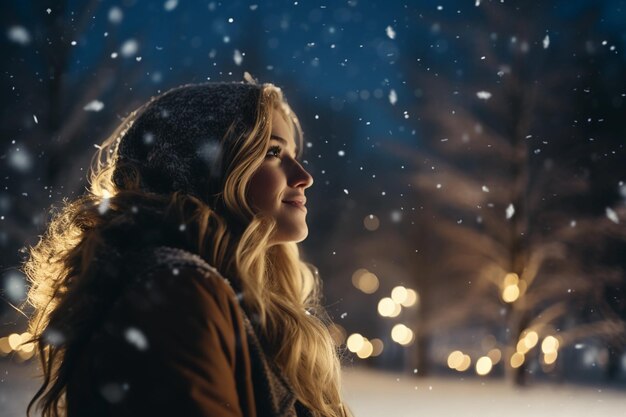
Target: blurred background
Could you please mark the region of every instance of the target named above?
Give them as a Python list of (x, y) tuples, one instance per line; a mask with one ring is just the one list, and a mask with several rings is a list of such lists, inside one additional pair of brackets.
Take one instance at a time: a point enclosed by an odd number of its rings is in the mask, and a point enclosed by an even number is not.
[(38, 386), (33, 346), (22, 345), (29, 310), (20, 311), (29, 284), (18, 269), (27, 246), (36, 244), (53, 207), (84, 192), (91, 156), (122, 119), (151, 96), (181, 84), (208, 81), (242, 81), (246, 71), (259, 81), (278, 84), (299, 116), (305, 132), (304, 162), (316, 181), (308, 191), (310, 235), (302, 245), (304, 258), (318, 267), (324, 282), (324, 303), (335, 322), (331, 332), (345, 350), (345, 393), (357, 416), (373, 416), (394, 410), (398, 416), (434, 412), (438, 415), (521, 415), (529, 412), (568, 415), (625, 415), (626, 365), (626, 0), (513, 1), (509, 0), (373, 1), (235, 1), (147, 0), (13, 1), (2, 2), (1, 25), (0, 247), (0, 415), (25, 415), (25, 405)]

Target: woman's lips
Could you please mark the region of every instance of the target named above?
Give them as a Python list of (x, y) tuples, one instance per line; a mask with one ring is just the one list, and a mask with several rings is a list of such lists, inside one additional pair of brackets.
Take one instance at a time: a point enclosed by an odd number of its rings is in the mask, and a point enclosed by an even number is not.
[(305, 212), (307, 212), (307, 209), (304, 202), (298, 201), (281, 201), (284, 203), (288, 205), (288, 206), (292, 206), (301, 210)]

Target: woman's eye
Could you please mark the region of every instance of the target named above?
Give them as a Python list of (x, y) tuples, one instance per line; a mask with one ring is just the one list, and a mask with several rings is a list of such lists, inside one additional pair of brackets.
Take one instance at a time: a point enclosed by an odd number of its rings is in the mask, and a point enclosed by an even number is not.
[(270, 147), (267, 153), (266, 156), (276, 157), (280, 157), (281, 149), (281, 148), (277, 146)]

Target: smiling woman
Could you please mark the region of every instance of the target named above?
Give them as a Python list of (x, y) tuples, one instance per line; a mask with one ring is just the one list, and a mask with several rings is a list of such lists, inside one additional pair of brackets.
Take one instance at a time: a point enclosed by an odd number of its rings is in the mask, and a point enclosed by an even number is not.
[(275, 85), (250, 82), (186, 85), (157, 96), (131, 114), (96, 153), (88, 194), (68, 203), (55, 215), (39, 243), (31, 248), (23, 269), (32, 283), (28, 300), (36, 309), (29, 325), (43, 365), (43, 384), (29, 406), (40, 408), (44, 416), (188, 415), (193, 416), (293, 416), (340, 417), (352, 415), (340, 398), (340, 353), (329, 332), (330, 320), (320, 304), (320, 281), (315, 269), (300, 260), (297, 243), (307, 237), (305, 191), (314, 181), (298, 160), (302, 137), (298, 120)]
[(251, 178), (249, 189), (249, 196), (251, 203), (259, 212), (263, 212), (276, 220), (276, 231), (271, 240), (272, 244), (290, 242), (299, 242), (307, 238), (308, 230), (305, 217), (307, 211), (304, 190), (312, 185), (313, 179), (296, 158), (297, 151), (293, 134), (293, 129), (289, 128), (288, 119), (283, 112), (277, 110), (273, 112), (270, 142), (270, 147), (264, 161)]

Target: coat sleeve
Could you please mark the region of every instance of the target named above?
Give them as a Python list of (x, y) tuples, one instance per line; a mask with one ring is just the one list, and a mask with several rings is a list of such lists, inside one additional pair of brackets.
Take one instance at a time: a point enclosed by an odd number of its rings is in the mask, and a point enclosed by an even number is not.
[(247, 416), (255, 412), (241, 408), (236, 381), (237, 353), (245, 336), (234, 292), (219, 276), (187, 265), (178, 269), (163, 267), (125, 293), (104, 325), (104, 336), (98, 346), (94, 370), (99, 382), (97, 389), (108, 405), (111, 417), (149, 415), (153, 417), (179, 415), (194, 417), (222, 416), (227, 417)]

